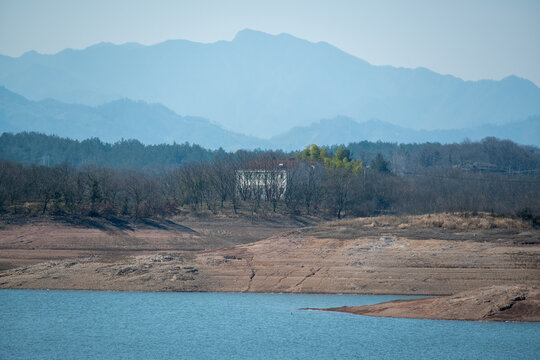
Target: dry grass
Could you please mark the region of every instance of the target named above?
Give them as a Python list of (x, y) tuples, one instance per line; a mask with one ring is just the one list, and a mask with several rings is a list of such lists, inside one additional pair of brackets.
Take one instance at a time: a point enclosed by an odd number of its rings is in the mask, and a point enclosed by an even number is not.
[(433, 214), (406, 216), (383, 216), (368, 218), (360, 218), (329, 222), (323, 225), (330, 227), (341, 227), (345, 226), (375, 228), (388, 227), (392, 227), (400, 229), (410, 229), (437, 228), (455, 230), (479, 230), (496, 229), (517, 230), (532, 229), (532, 223), (518, 218), (505, 217), (493, 215), (489, 213), (440, 213)]

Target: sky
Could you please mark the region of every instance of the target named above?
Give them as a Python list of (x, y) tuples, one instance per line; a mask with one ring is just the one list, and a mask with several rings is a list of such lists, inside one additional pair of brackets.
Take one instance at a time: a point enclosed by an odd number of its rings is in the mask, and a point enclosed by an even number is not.
[(313, 42), (324, 41), (373, 64), (412, 68), (425, 67), (442, 74), (451, 74), (467, 80), (498, 79), (511, 75), (527, 78), (540, 87), (540, 0), (406, 0), (376, 0), (372, 1), (350, 0), (280, 0), (260, 1), (256, 0), (222, 1), (209, 0), (187, 1), (155, 0), (151, 1), (129, 0), (0, 0), (0, 55), (18, 56), (29, 50), (49, 54), (58, 52), (65, 48), (81, 49), (100, 42), (124, 43), (133, 42), (149, 45), (172, 39), (185, 39), (200, 42), (214, 42), (220, 40), (232, 40), (238, 31), (248, 28), (274, 34), (287, 33)]

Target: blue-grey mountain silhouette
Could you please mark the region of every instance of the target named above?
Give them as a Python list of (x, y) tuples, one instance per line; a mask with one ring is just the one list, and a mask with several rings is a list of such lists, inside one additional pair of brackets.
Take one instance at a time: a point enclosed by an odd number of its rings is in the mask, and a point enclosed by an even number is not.
[(286, 34), (272, 35), (244, 29), (232, 40), (206, 44), (174, 39), (150, 47), (132, 43), (120, 45), (103, 43), (81, 50), (68, 49), (51, 56), (29, 52), (17, 58), (0, 56), (0, 84), (32, 100), (51, 98), (64, 102), (96, 105), (122, 98), (162, 104), (179, 114), (190, 114), (210, 119), (230, 130), (267, 138), (284, 132), (295, 126), (306, 126), (323, 118), (330, 119), (342, 114), (362, 122), (374, 118), (392, 124), (415, 129), (456, 129), (521, 120), (540, 113), (540, 89), (528, 80), (512, 76), (499, 80), (465, 81), (452, 76), (438, 74), (424, 68), (410, 69), (371, 65), (324, 42), (312, 43)]
[(141, 101), (137, 102), (126, 99), (117, 100), (98, 106), (93, 107), (84, 105), (68, 104), (53, 100), (31, 101), (0, 86), (0, 132), (12, 132), (33, 131), (80, 140), (97, 137), (104, 141), (113, 143), (122, 139), (136, 139), (146, 144), (177, 143), (187, 142), (209, 148), (217, 148), (222, 147), (227, 150), (233, 150), (241, 148), (256, 148), (261, 140), (228, 131), (200, 117), (180, 116), (160, 104), (149, 104)]
[(465, 140), (478, 141), (487, 137), (496, 137), (502, 139), (508, 139), (523, 145), (529, 145), (540, 146), (540, 116), (530, 117), (524, 120), (498, 125), (486, 125), (470, 128), (443, 130), (416, 130), (398, 126), (378, 120), (371, 120), (363, 122), (358, 122), (350, 118), (341, 116), (330, 119), (324, 119), (307, 126), (293, 128), (287, 132), (273, 137), (270, 141), (273, 147), (285, 150), (298, 150), (309, 144), (328, 145), (347, 144), (366, 140), (374, 142), (378, 141), (398, 143), (422, 143), (429, 142), (452, 143), (459, 143)]
[(53, 100), (31, 101), (0, 86), (0, 132), (10, 132), (35, 131), (47, 134), (52, 134), (79, 140), (96, 137), (104, 141), (112, 143), (122, 139), (137, 139), (146, 144), (177, 143), (189, 142), (211, 149), (223, 148), (227, 150), (248, 149), (266, 149), (299, 150), (310, 144), (328, 145), (345, 144), (366, 140), (403, 143), (418, 142), (460, 142), (465, 139), (476, 140), (489, 136), (512, 140), (520, 144), (540, 146), (540, 116), (501, 125), (485, 125), (480, 127), (451, 130), (413, 130), (377, 120), (362, 122), (343, 116), (318, 121), (306, 126), (299, 126), (268, 139), (257, 138), (228, 131), (203, 118), (190, 116), (180, 116), (162, 105), (137, 102), (126, 99), (116, 100), (96, 107), (74, 104), (68, 104)]

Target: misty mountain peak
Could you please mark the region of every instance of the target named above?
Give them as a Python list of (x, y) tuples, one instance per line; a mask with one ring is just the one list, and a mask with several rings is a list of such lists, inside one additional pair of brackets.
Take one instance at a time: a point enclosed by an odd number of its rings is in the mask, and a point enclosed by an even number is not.
[(41, 54), (34, 50), (30, 50), (30, 51), (25, 52), (19, 57), (22, 59), (27, 59), (36, 57), (41, 55)]
[(505, 84), (509, 84), (516, 87), (525, 86), (531, 89), (538, 89), (538, 87), (531, 81), (527, 79), (519, 77), (515, 75), (510, 75), (500, 80), (500, 82)]
[(308, 41), (298, 38), (286, 33), (282, 33), (277, 35), (270, 34), (260, 31), (246, 28), (238, 32), (232, 41), (232, 42), (237, 43), (249, 43), (260, 44), (260, 43), (272, 41), (276, 43), (282, 42), (293, 41), (299, 43), (308, 43)]
[(234, 42), (247, 41), (255, 41), (259, 40), (268, 39), (274, 37), (273, 35), (259, 31), (246, 28), (247, 29), (240, 30), (235, 36), (232, 41)]

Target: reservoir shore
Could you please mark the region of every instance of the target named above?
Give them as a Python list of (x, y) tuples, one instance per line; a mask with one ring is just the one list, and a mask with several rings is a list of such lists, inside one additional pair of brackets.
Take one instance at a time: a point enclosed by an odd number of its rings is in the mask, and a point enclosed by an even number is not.
[[(453, 295), (458, 297), (403, 301), (361, 307), (330, 309), (368, 315), (383, 316), (480, 320), (538, 321), (540, 274), (540, 230), (522, 219), (480, 214), (447, 213), (415, 216), (387, 216), (318, 222), (313, 219), (286, 219), (258, 220), (238, 218), (179, 218), (143, 223), (122, 223), (98, 220), (73, 222), (53, 220), (5, 221), (0, 228), (0, 289), (50, 289), (139, 291), (318, 293), (437, 295)], [(475, 304), (489, 304), (464, 316), (458, 311), (444, 311), (465, 298)], [(523, 315), (524, 306), (531, 310), (527, 316)]]
[(302, 310), (319, 310), (341, 312), (367, 316), (403, 318), (451, 320), (486, 321), (513, 321), (536, 322), (540, 321), (540, 290), (536, 288), (530, 288), (523, 286), (494, 286), (462, 292), (451, 296), (434, 297), (408, 300), (396, 300), (372, 305), (360, 306), (347, 306), (322, 309), (306, 308)]

